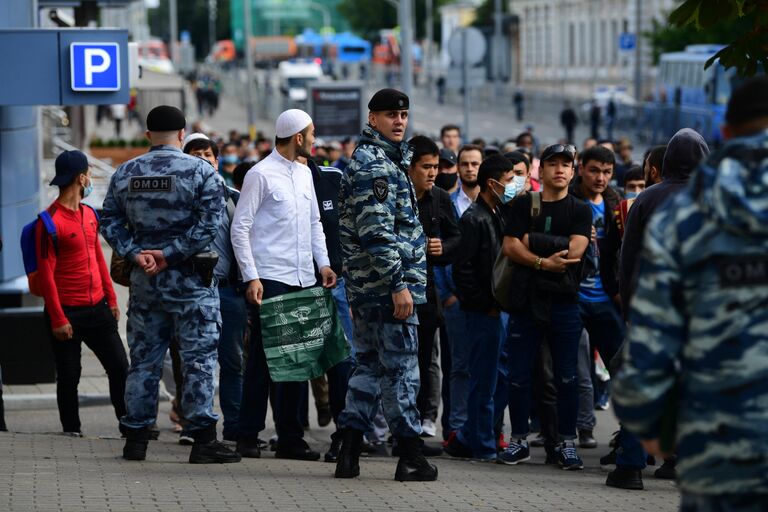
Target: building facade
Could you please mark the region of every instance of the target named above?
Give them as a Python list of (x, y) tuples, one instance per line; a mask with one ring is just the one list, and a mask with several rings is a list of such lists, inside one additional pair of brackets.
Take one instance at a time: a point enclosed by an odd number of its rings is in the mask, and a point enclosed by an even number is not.
[[(651, 30), (653, 18), (660, 20), (677, 4), (677, 0), (515, 0), (510, 2), (511, 11), (520, 17), (520, 82), (523, 87), (531, 86), (542, 87), (566, 94), (587, 95), (596, 87), (604, 85), (627, 86), (627, 90), (632, 94), (635, 74), (635, 52), (620, 49), (619, 41), (622, 34), (637, 32), (636, 18), (639, 3), (642, 33)], [(649, 45), (641, 38), (641, 66), (644, 94), (648, 92), (653, 76)]]

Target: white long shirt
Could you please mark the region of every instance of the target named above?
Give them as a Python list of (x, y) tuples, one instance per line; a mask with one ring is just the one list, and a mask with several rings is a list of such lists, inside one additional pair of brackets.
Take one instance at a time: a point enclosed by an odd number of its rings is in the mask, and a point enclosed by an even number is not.
[(313, 285), (316, 281), (313, 264), (313, 258), (319, 269), (330, 264), (310, 169), (305, 165), (287, 160), (275, 149), (271, 154), (253, 166), (246, 174), (241, 194), (233, 218), (230, 235), (235, 256), (245, 282), (256, 279), (275, 280), (289, 285), (305, 287)]

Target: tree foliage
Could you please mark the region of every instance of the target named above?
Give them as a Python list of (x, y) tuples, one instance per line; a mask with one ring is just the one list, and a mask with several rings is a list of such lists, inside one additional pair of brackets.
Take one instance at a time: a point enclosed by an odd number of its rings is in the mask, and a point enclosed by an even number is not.
[(749, 76), (756, 74), (761, 64), (764, 70), (768, 70), (768, 0), (684, 0), (681, 5), (669, 15), (669, 22), (678, 27), (688, 29), (693, 28), (701, 33), (720, 30), (723, 25), (731, 24), (740, 29), (731, 35), (727, 45), (707, 62), (707, 68), (718, 58), (725, 68), (735, 67), (740, 75)]
[[(178, 27), (179, 33), (186, 30), (190, 33), (191, 41), (195, 48), (196, 58), (201, 59), (209, 53), (208, 0), (187, 0), (179, 2), (178, 17)], [(148, 19), (151, 35), (160, 38), (167, 43), (170, 41), (169, 14), (169, 0), (160, 0), (158, 8), (148, 9)], [(230, 16), (230, 0), (218, 0), (217, 5), (216, 32), (215, 40), (231, 39)]]
[[(491, 26), (494, 24), (495, 0), (485, 0), (475, 9), (475, 19), (471, 25), (478, 27)], [(503, 16), (509, 13), (509, 2), (502, 0), (501, 5), (501, 10)]]

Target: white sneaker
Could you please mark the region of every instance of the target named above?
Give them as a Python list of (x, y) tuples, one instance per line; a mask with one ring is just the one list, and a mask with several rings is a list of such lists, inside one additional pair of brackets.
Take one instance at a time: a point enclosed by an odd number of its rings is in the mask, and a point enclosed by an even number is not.
[(435, 437), (437, 432), (436, 424), (431, 420), (426, 419), (422, 421), (422, 437)]

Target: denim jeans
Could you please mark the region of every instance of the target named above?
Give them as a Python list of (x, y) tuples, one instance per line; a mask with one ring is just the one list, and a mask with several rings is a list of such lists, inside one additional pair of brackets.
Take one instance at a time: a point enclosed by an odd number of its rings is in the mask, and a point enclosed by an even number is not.
[[(251, 333), (249, 350), (244, 379), (239, 421), (238, 439), (253, 441), (257, 440), (258, 432), (264, 431), (271, 380), (265, 356), (260, 326), (259, 306), (250, 305)], [(303, 428), (300, 417), (302, 382), (281, 382), (273, 384), (275, 400), (274, 417), (277, 434), (281, 444), (294, 442), (303, 437)], [(300, 287), (288, 285), (280, 282), (263, 279), (261, 281), (264, 288), (263, 299), (267, 299), (278, 295), (301, 290)]]
[(481, 313), (466, 311), (469, 350), (470, 356), (470, 379), (467, 406), (467, 419), (457, 434), (458, 441), (472, 449), (474, 458), (485, 459), (494, 459), (497, 453), (496, 444), (495, 425), (497, 417), (494, 401), (499, 381), (505, 383), (499, 372), (499, 363), (502, 353), (504, 337), (503, 325), (500, 317), (494, 317)]
[(467, 420), (467, 400), (469, 392), (471, 344), (468, 335), (466, 313), (460, 308), (460, 304), (457, 302), (451, 306), (443, 309), (443, 313), (450, 352), (451, 367), (449, 377), (450, 412), (448, 423), (451, 431), (457, 431)]
[(237, 440), (238, 426), (243, 383), (243, 344), (247, 320), (247, 310), (245, 298), (236, 292), (233, 286), (219, 288), (222, 322), (222, 329), (218, 347), (218, 355), (220, 368), (219, 381), (219, 393), (220, 405), (223, 415), (223, 437), (227, 440)]
[(529, 432), (529, 417), (532, 399), (531, 388), (532, 376), (537, 353), (544, 335), (549, 341), (552, 358), (554, 379), (557, 392), (558, 432), (559, 439), (568, 440), (576, 438), (576, 421), (578, 410), (577, 368), (579, 341), (582, 329), (582, 324), (577, 303), (552, 303), (550, 309), (550, 322), (543, 326), (534, 321), (532, 312), (511, 314), (508, 327), (509, 401), (512, 439), (525, 438)]
[(585, 329), (582, 333), (579, 344), (578, 365), (578, 383), (579, 405), (577, 420), (577, 430), (593, 430), (596, 424), (596, 419), (594, 409), (594, 393), (592, 377), (594, 362), (593, 352), (590, 349), (590, 344), (589, 337)]
[(332, 289), (332, 294), (336, 304), (338, 313), (345, 335), (350, 346), (353, 338), (353, 324), (348, 300), (346, 294), (345, 282), (343, 277), (339, 276), (337, 279), (337, 283), (336, 287)]
[(620, 427), (618, 439), (619, 451), (617, 449), (616, 466), (625, 468), (638, 469), (642, 470), (646, 467), (647, 457), (645, 452), (638, 438), (624, 428)]
[[(610, 362), (616, 354), (624, 339), (626, 332), (626, 326), (617, 306), (612, 301), (600, 302), (587, 302), (581, 301), (579, 307), (582, 321), (586, 330), (589, 335), (590, 355), (597, 349), (606, 366), (610, 368)], [(592, 372), (594, 375), (594, 365), (591, 365)]]

